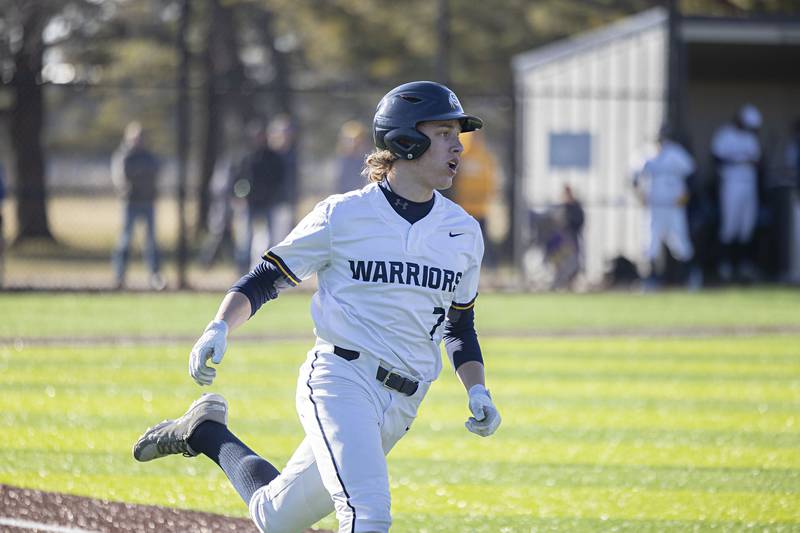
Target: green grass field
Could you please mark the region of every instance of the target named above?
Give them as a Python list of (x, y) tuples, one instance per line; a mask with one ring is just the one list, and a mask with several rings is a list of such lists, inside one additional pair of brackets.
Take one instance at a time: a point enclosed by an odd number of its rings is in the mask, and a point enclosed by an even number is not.
[[(448, 365), (430, 393), (412, 430), (389, 456), (396, 532), (662, 531), (749, 530), (791, 531), (800, 529), (800, 291), (752, 290), (698, 293), (563, 295), (484, 295), (479, 299), (478, 320), (491, 389), (505, 421), (496, 435), (483, 440), (462, 427), (467, 414), (465, 395)], [(186, 366), (191, 340), (212, 316), (221, 295), (191, 294), (127, 295), (0, 295), (0, 473), (0, 483), (130, 502), (164, 505), (246, 516), (246, 509), (215, 464), (203, 459), (168, 458), (155, 463), (136, 464), (129, 449), (142, 430), (165, 417), (179, 415), (201, 390), (188, 377)], [(307, 294), (285, 294), (242, 329), (244, 341), (233, 338), (213, 389), (226, 395), (231, 403), (231, 428), (252, 447), (281, 467), (303, 436), (294, 411), (294, 384), (298, 368), (312, 342)], [(335, 527), (330, 517), (318, 526)]]

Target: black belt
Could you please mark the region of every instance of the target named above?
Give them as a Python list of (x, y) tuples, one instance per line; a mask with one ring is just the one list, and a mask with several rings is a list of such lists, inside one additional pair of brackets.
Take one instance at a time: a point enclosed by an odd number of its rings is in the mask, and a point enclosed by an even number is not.
[(376, 378), (387, 387), (397, 391), (408, 396), (412, 396), (418, 389), (418, 382), (412, 380), (392, 371), (388, 370), (380, 365), (377, 370)]
[(348, 361), (352, 361), (356, 359), (360, 356), (360, 353), (357, 351), (346, 349), (338, 346), (334, 346), (333, 353), (338, 356)]
[[(383, 367), (379, 365), (375, 378), (385, 386), (408, 396), (412, 396), (417, 391), (419, 384), (415, 381)], [(333, 353), (338, 356), (348, 361), (353, 361), (359, 357), (360, 353), (356, 351), (334, 346)]]

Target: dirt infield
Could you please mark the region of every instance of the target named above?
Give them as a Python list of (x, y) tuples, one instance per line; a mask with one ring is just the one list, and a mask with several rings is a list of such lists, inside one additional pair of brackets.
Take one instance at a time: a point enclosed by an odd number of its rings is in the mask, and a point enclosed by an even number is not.
[[(138, 505), (18, 488), (0, 484), (0, 532), (24, 532), (94, 533), (131, 532), (169, 532), (188, 531), (201, 533), (228, 532), (258, 532), (250, 519), (236, 518), (208, 513), (152, 506)], [(309, 530), (305, 533), (326, 533), (326, 530)]]

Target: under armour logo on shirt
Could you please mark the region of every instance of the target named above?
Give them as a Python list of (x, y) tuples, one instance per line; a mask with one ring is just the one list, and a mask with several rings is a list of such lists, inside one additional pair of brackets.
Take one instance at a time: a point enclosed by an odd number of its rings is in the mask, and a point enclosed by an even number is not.
[(398, 198), (396, 199), (395, 200), (395, 206), (398, 208), (405, 210), (408, 208), (408, 202), (403, 200), (399, 198)]

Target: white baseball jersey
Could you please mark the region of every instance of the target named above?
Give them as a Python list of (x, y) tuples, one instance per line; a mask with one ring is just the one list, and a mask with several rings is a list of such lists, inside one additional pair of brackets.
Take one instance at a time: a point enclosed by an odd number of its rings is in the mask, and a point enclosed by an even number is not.
[(434, 381), (441, 369), (440, 343), (448, 308), (469, 309), (476, 299), (484, 244), (478, 223), (460, 207), (436, 192), (432, 212), (412, 225), (394, 211), (377, 184), (370, 184), (362, 189), (341, 195), (334, 195), (319, 203), (284, 240), (265, 254), (265, 258), (277, 265), (293, 284), (318, 273), (318, 289), (312, 300), (311, 311), (317, 337), (332, 344), (371, 355), (421, 381)]
[(645, 248), (645, 257), (649, 260), (654, 260), (660, 256), (662, 244), (666, 245), (674, 256), (682, 262), (691, 258), (694, 252), (689, 233), (685, 207), (679, 200), (688, 193), (686, 179), (695, 169), (694, 160), (684, 147), (673, 141), (665, 140), (655, 154), (648, 158), (637, 172), (636, 177), (638, 183), (644, 189), (648, 205), (646, 225), (649, 236)]
[(752, 235), (757, 221), (758, 207), (758, 177), (756, 164), (762, 155), (758, 138), (755, 133), (735, 127), (731, 124), (725, 124), (716, 131), (712, 140), (712, 153), (722, 161), (719, 172), (721, 178), (719, 191), (720, 203), (720, 241), (725, 244), (733, 242), (747, 242)]
[(723, 164), (720, 173), (723, 180), (750, 181), (755, 182), (757, 177), (755, 164), (761, 158), (761, 149), (757, 135), (752, 132), (738, 128), (731, 124), (725, 124), (716, 131), (712, 139), (711, 147), (713, 155), (722, 160)]
[(665, 141), (658, 152), (646, 161), (641, 171), (641, 175), (647, 179), (647, 193), (648, 203), (653, 206), (676, 206), (680, 198), (687, 193), (686, 179), (695, 169), (694, 161), (690, 154), (679, 144), (669, 141)]

